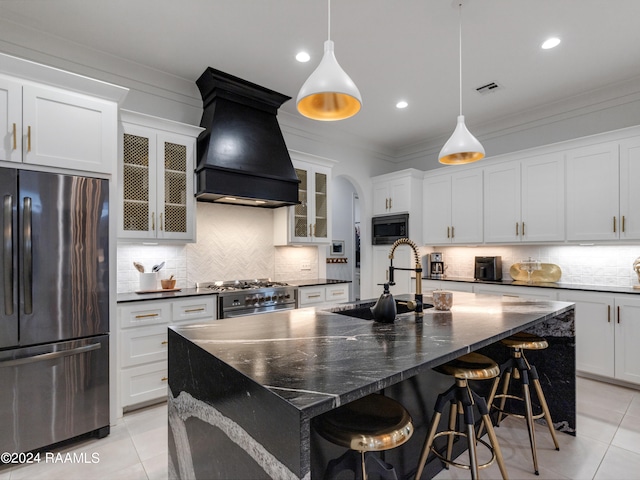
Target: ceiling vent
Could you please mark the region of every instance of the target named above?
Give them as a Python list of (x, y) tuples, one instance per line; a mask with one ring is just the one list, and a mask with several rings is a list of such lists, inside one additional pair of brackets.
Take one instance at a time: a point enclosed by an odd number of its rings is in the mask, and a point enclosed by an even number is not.
[(492, 82), (477, 88), (476, 89), (477, 92), (484, 95), (490, 93), (503, 89), (503, 87), (496, 82)]

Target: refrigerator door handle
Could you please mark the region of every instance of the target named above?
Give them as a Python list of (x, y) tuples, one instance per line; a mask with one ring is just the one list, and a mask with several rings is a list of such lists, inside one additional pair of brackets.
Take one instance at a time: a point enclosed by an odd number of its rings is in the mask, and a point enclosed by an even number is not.
[(96, 343), (68, 350), (64, 350), (51, 352), (28, 357), (27, 357), (0, 362), (0, 368), (5, 367), (12, 367), (54, 359), (80, 354), (99, 349), (101, 348), (101, 343)]
[(13, 285), (14, 281), (13, 262), (13, 220), (12, 216), (13, 198), (11, 195), (5, 195), (3, 207), (3, 271), (5, 315), (13, 315), (14, 311)]
[(29, 314), (33, 313), (32, 283), (33, 275), (33, 267), (32, 236), (32, 199), (25, 196), (23, 206), (23, 274), (24, 296), (24, 313)]

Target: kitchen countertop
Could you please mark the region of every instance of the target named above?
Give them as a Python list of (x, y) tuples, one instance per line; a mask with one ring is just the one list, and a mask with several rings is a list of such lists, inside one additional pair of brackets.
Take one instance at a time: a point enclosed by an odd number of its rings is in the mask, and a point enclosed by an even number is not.
[(601, 285), (596, 285), (574, 284), (558, 282), (538, 283), (534, 283), (530, 284), (523, 281), (508, 280), (494, 281), (482, 281), (471, 278), (463, 277), (448, 277), (437, 279), (433, 279), (429, 277), (422, 277), (423, 280), (446, 281), (481, 284), (487, 284), (509, 286), (519, 286), (576, 290), (590, 291), (608, 293), (640, 294), (640, 289), (635, 289), (632, 287), (624, 287)]
[[(146, 293), (125, 292), (117, 294), (117, 303), (124, 303), (128, 302), (152, 300), (170, 299), (174, 299), (193, 296), (206, 295), (216, 295), (218, 293), (207, 289), (187, 288), (181, 288), (179, 291)], [(286, 280), (285, 282), (292, 286), (301, 287), (327, 285), (345, 283), (353, 283), (348, 280), (329, 279), (317, 278), (316, 279), (294, 280)]]
[[(242, 468), (252, 468), (254, 459), (264, 470), (287, 467), (286, 475), (278, 470), (277, 478), (309, 478), (312, 451), (310, 438), (311, 418), (371, 393), (413, 384), (404, 380), (432, 373), (431, 368), (465, 353), (488, 347), (512, 333), (533, 328), (544, 329), (543, 335), (570, 338), (564, 344), (570, 351), (553, 354), (571, 367), (564, 381), (570, 391), (563, 391), (564, 400), (575, 394), (575, 366), (569, 361), (573, 352), (573, 303), (514, 299), (460, 292), (450, 313), (427, 309), (421, 320), (411, 313), (399, 315), (394, 323), (386, 324), (346, 316), (335, 312), (359, 306), (365, 302), (337, 305), (328, 309), (312, 307), (223, 320), (210, 324), (169, 327), (170, 436), (174, 436), (174, 444), (208, 445), (200, 452), (171, 451), (173, 465), (188, 463), (198, 470), (215, 463), (218, 474), (229, 466), (227, 453), (239, 447), (247, 452), (266, 447), (275, 457), (242, 460)], [(194, 416), (203, 421), (197, 432), (176, 424)], [(566, 419), (575, 426), (575, 410)], [(398, 295), (396, 299), (411, 299), (411, 295)], [(246, 475), (256, 475), (255, 471), (243, 470)], [(415, 398), (415, 389), (410, 387), (411, 398)], [(556, 380), (563, 375), (555, 371)]]

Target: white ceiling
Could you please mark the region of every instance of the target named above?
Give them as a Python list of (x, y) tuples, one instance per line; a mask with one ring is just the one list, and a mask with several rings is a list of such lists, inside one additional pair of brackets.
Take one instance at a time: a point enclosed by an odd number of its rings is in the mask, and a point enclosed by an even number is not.
[[(295, 100), (298, 90), (319, 61), (327, 34), (327, 0), (0, 0), (0, 15), (3, 19), (194, 82), (208, 65), (293, 97), (282, 109), (296, 116)], [(585, 93), (637, 79), (640, 91), (640, 0), (470, 0), (463, 6), (463, 111), (471, 132), (484, 126), (574, 97), (589, 98)], [(451, 134), (458, 111), (458, 10), (450, 0), (333, 0), (332, 5), (331, 33), (338, 61), (360, 88), (364, 105), (359, 115), (326, 127), (370, 141), (372, 145), (392, 151)], [(474, 89), (495, 80), (504, 88), (491, 94), (479, 95)], [(559, 47), (545, 51), (539, 48), (543, 40), (552, 35), (563, 39)], [(310, 51), (313, 60), (304, 65), (293, 59), (301, 48)], [(395, 103), (404, 98), (410, 107), (397, 111)]]

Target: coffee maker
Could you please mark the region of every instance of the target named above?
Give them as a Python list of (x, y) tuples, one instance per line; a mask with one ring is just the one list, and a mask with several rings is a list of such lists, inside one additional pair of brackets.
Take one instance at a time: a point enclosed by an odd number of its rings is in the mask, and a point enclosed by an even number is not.
[(427, 263), (425, 271), (430, 279), (443, 279), (444, 277), (445, 265), (444, 267), (443, 254), (440, 252), (434, 252), (426, 255), (426, 259)]

